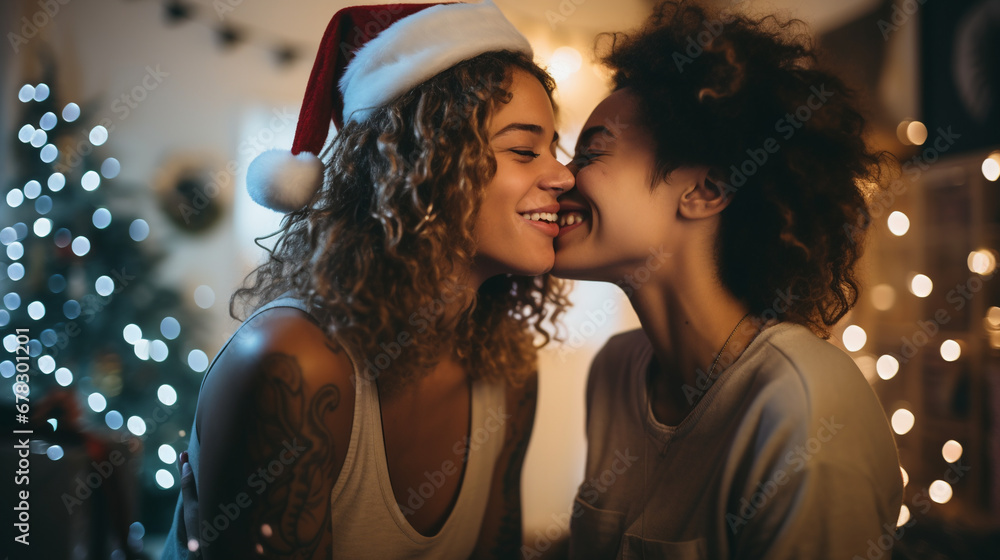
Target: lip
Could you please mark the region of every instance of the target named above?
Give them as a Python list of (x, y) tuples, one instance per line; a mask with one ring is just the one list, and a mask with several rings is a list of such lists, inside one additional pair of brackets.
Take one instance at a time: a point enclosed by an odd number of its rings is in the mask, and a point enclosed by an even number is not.
[(577, 203), (564, 201), (559, 204), (558, 211), (560, 212), (577, 211), (583, 213), (589, 213), (589, 209), (584, 205)]
[(560, 227), (557, 223), (541, 222), (532, 220), (528, 220), (522, 217), (520, 218), (527, 223), (536, 228), (545, 234), (553, 238), (557, 237), (560, 233)]
[(544, 213), (557, 213), (560, 211), (561, 205), (557, 203), (553, 203), (539, 208), (521, 211), (516, 212), (519, 214)]

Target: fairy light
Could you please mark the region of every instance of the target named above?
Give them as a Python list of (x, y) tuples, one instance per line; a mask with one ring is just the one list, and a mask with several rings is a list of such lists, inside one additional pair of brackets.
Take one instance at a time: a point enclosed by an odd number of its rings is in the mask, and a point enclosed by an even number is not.
[(953, 497), (953, 490), (950, 484), (942, 480), (934, 480), (929, 487), (929, 496), (934, 501), (941, 504), (947, 503)]
[(855, 325), (849, 325), (844, 331), (842, 338), (843, 343), (846, 349), (852, 352), (855, 352), (863, 348), (867, 340), (867, 335), (862, 327)]
[(958, 360), (961, 355), (961, 346), (957, 341), (950, 339), (943, 341), (940, 347), (940, 355), (945, 361), (952, 362)]
[(942, 446), (942, 455), (945, 461), (949, 463), (954, 463), (961, 458), (963, 452), (963, 448), (961, 444), (954, 440), (949, 440)]
[(906, 214), (900, 211), (894, 211), (887, 217), (887, 224), (891, 233), (896, 236), (902, 236), (906, 234), (910, 226), (910, 221)]
[(903, 435), (909, 432), (913, 427), (915, 422), (915, 418), (912, 412), (904, 408), (900, 408), (894, 412), (891, 418), (891, 424), (895, 433), (899, 435)]
[(876, 361), (876, 370), (879, 377), (884, 380), (892, 379), (899, 372), (899, 363), (897, 359), (890, 355), (883, 355)]
[(1000, 151), (995, 151), (988, 156), (983, 162), (982, 167), (982, 172), (985, 178), (990, 181), (996, 181), (1000, 176)]
[(970, 271), (982, 275), (990, 275), (996, 268), (996, 255), (992, 250), (986, 249), (981, 249), (969, 253), (967, 260), (967, 265)]
[(917, 274), (912, 277), (910, 284), (910, 290), (915, 296), (923, 298), (929, 296), (933, 289), (933, 283), (929, 277), (923, 274)]

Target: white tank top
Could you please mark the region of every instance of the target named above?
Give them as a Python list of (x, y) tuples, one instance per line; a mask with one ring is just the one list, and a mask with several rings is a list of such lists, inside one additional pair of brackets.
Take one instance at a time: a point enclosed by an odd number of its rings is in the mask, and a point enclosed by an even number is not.
[[(435, 473), (431, 473), (426, 487), (422, 485), (410, 492), (402, 504), (397, 504), (389, 478), (382, 430), (379, 398), (375, 383), (368, 381), (355, 356), (348, 352), (355, 369), (355, 404), (350, 442), (345, 460), (330, 497), (333, 532), (333, 558), (362, 559), (466, 559), (474, 549), (485, 512), (495, 465), (505, 439), (503, 431), (496, 431), (497, 419), (504, 426), (505, 388), (503, 384), (477, 381), (472, 384), (470, 433), (466, 441), (456, 442), (456, 456), (452, 459), (460, 473), (462, 460), (467, 460), (459, 494), (452, 510), (439, 532), (433, 536), (423, 536), (409, 524), (402, 508), (417, 509), (431, 492)], [(182, 503), (179, 496), (172, 525), (162, 559), (188, 558), (186, 546), (177, 538), (177, 527), (183, 523)], [(260, 307), (245, 320), (240, 328), (257, 315), (272, 307), (292, 307), (310, 312), (301, 299), (281, 297)], [(188, 450), (190, 465), (197, 476), (199, 462), (199, 438), (193, 422)], [(219, 356), (238, 333), (238, 328), (218, 353), (206, 373), (206, 378)]]

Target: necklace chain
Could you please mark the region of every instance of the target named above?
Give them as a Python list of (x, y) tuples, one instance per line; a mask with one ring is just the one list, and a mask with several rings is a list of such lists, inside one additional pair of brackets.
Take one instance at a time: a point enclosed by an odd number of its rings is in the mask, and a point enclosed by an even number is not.
[[(741, 325), (752, 313), (747, 312), (736, 325), (727, 338), (712, 364), (708, 373), (708, 378), (711, 384), (714, 371), (721, 357), (724, 353), (729, 343)], [(644, 433), (643, 442), (643, 493), (648, 496), (646, 499), (648, 503), (649, 495), (646, 490), (647, 480), (647, 475), (648, 453), (646, 446), (647, 442), (647, 438)], [(639, 512), (640, 518), (640, 532), (641, 538), (645, 536), (644, 528), (645, 514), (645, 507)], [(648, 409), (649, 396), (649, 388), (646, 392), (647, 407)], [(645, 559), (645, 547), (642, 548), (642, 558)], [(754, 339), (757, 339), (755, 334)]]
[(708, 374), (709, 379), (711, 380), (713, 374), (716, 366), (719, 360), (724, 353), (727, 346), (741, 325), (751, 313), (749, 312), (744, 315), (736, 325), (727, 338), (722, 348), (717, 355), (710, 368)]

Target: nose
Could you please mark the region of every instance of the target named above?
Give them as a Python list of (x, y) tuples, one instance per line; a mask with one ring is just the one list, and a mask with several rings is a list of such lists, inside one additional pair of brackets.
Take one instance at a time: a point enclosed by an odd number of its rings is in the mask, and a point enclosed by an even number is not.
[(575, 178), (573, 173), (564, 165), (554, 158), (552, 158), (551, 168), (547, 173), (540, 183), (540, 188), (552, 191), (557, 196), (574, 188), (575, 184)]

